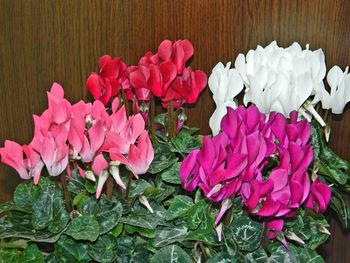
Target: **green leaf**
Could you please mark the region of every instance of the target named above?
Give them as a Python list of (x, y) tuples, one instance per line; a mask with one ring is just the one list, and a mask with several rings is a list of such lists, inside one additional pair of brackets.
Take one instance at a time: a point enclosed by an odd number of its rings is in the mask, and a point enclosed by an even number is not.
[(153, 186), (150, 183), (143, 179), (138, 179), (140, 180), (132, 180), (130, 187), (129, 197), (132, 198), (138, 197), (138, 196), (143, 194), (145, 191), (147, 189)]
[(199, 227), (193, 232), (189, 233), (189, 235), (185, 238), (188, 240), (195, 240), (193, 241), (200, 240), (204, 240), (213, 232), (214, 228), (214, 220), (210, 213), (208, 205), (204, 212), (201, 215), (201, 223)]
[(144, 193), (144, 197), (145, 195), (149, 200), (153, 200), (158, 204), (165, 200), (167, 198), (175, 191), (173, 187), (160, 188), (152, 187), (151, 188), (147, 188)]
[(9, 238), (21, 238), (36, 242), (44, 242), (51, 243), (56, 242), (60, 235), (61, 234), (54, 234), (47, 230), (38, 230), (34, 229), (31, 223), (31, 219), (32, 219), (30, 215), (12, 215), (8, 216), (0, 217), (0, 239)]
[(83, 215), (73, 219), (65, 233), (66, 234), (72, 237), (76, 240), (88, 240), (92, 242), (96, 240), (98, 238), (99, 234), (99, 225), (97, 221), (92, 217)]
[(179, 172), (180, 167), (181, 163), (180, 162), (176, 162), (168, 169), (164, 170), (161, 174), (161, 176), (162, 180), (168, 183), (175, 184), (181, 184), (181, 182)]
[(286, 221), (285, 225), (285, 229), (293, 232), (300, 238), (305, 242), (305, 247), (309, 248), (314, 250), (315, 249), (322, 244), (328, 239), (328, 235), (319, 231), (320, 227), (328, 228), (329, 224), (323, 215), (316, 214), (309, 210), (305, 214), (303, 211), (299, 211), (295, 218), (290, 220)]
[(159, 125), (165, 126), (167, 122), (167, 117), (168, 117), (167, 115), (169, 114), (165, 113), (160, 113), (162, 114), (157, 114), (159, 115), (155, 116), (154, 121), (156, 124), (161, 124)]
[(143, 244), (138, 244), (133, 251), (127, 263), (136, 263), (145, 262), (149, 262), (150, 253), (148, 251), (145, 245)]
[(328, 177), (332, 182), (341, 185), (345, 185), (348, 180), (350, 172), (350, 163), (346, 161), (341, 158), (330, 149), (324, 140), (321, 133), (320, 127), (314, 122), (312, 122), (312, 140), (314, 152), (314, 156), (318, 158), (320, 162), (320, 166), (319, 173), (324, 175)]
[(135, 205), (129, 213), (121, 217), (119, 222), (130, 225), (149, 229), (155, 229), (159, 223), (161, 223), (163, 219), (163, 215), (161, 214), (164, 212), (158, 209), (161, 209), (153, 204), (151, 204), (152, 207), (154, 211), (153, 215), (146, 209), (143, 208)]
[(187, 222), (189, 229), (193, 230), (197, 229), (200, 224), (201, 223), (203, 218), (202, 216), (205, 210), (207, 205), (205, 201), (206, 200), (202, 200), (192, 206), (188, 211), (188, 212)]
[(114, 236), (109, 234), (110, 235), (105, 235), (98, 238), (98, 239), (95, 243), (91, 244), (89, 244), (89, 254), (92, 258), (98, 262), (104, 262), (102, 263), (112, 262), (117, 256), (117, 252), (118, 244), (117, 240)]
[(35, 244), (31, 244), (24, 250), (20, 258), (19, 262), (24, 263), (37, 263), (44, 262), (44, 257), (42, 253)]
[(35, 244), (30, 244), (27, 248), (22, 251), (21, 251), (14, 249), (0, 249), (0, 262), (5, 263), (40, 263), (44, 262), (44, 257), (42, 253)]
[(173, 243), (183, 241), (187, 234), (187, 227), (183, 226), (179, 226), (181, 227), (173, 227), (161, 229), (156, 229), (156, 236), (153, 245), (156, 247), (161, 247), (166, 246)]
[(84, 215), (93, 217), (97, 221), (99, 225), (99, 233), (104, 234), (108, 232), (114, 228), (118, 224), (121, 217), (123, 208), (121, 203), (116, 199), (108, 200), (104, 195), (97, 201), (96, 198), (92, 197), (87, 198), (82, 205), (81, 212)]
[(324, 263), (324, 261), (322, 257), (314, 250), (307, 248), (296, 247), (297, 252), (300, 259), (300, 262), (305, 263)]
[(84, 186), (87, 192), (90, 192), (88, 193), (92, 194), (96, 193), (97, 185), (97, 183), (89, 180), (85, 180)]
[(0, 214), (11, 211), (17, 211), (26, 213), (30, 212), (26, 209), (22, 209), (18, 207), (12, 202), (6, 202), (1, 204), (0, 205)]
[(48, 230), (54, 233), (58, 233), (63, 230), (66, 226), (69, 220), (69, 216), (65, 208), (65, 207), (61, 191), (54, 186), (43, 188), (39, 196), (33, 205), (33, 212), (32, 223), (34, 228), (39, 230), (48, 227)]
[(135, 248), (135, 244), (132, 238), (128, 236), (122, 236), (117, 239), (118, 244), (117, 251), (117, 258), (116, 262), (121, 263), (129, 263), (130, 259), (131, 256)]
[(44, 262), (47, 263), (59, 263), (59, 262), (55, 256), (54, 253), (53, 253), (49, 254), (49, 255), (45, 257)]
[(152, 257), (150, 262), (153, 263), (188, 263), (193, 262), (190, 256), (180, 247), (176, 245), (171, 245), (161, 249)]
[(287, 263), (303, 263), (305, 262), (301, 262), (293, 246), (291, 244), (288, 250), (285, 248), (280, 244), (279, 243), (277, 248), (268, 259), (267, 263), (282, 263), (280, 262)]
[(117, 238), (122, 232), (123, 230), (124, 224), (120, 223), (116, 226), (116, 227), (112, 229), (111, 234), (115, 237)]
[(171, 140), (172, 144), (175, 149), (175, 151), (180, 153), (187, 154), (196, 149), (200, 148), (201, 144), (201, 143), (197, 138), (193, 136), (185, 130), (181, 130), (178, 135), (174, 138)]
[(35, 186), (32, 182), (22, 182), (17, 186), (15, 191), (14, 194), (14, 204), (18, 207), (28, 211), (31, 211), (34, 203), (36, 201), (40, 194), (40, 188), (39, 186)]
[(127, 233), (132, 234), (134, 234), (136, 232), (140, 234), (142, 236), (148, 238), (155, 238), (156, 233), (155, 230), (151, 229), (144, 228), (140, 227), (133, 226), (125, 224), (124, 227)]
[(154, 151), (154, 158), (152, 162), (148, 171), (149, 173), (154, 174), (158, 173), (168, 168), (174, 164), (178, 159), (175, 154), (175, 153), (171, 152), (169, 146), (164, 144), (157, 143), (153, 145)]
[(179, 217), (183, 215), (193, 204), (193, 202), (191, 198), (187, 196), (182, 195), (178, 195), (173, 198), (169, 207), (165, 215), (165, 220), (169, 221)]
[(228, 254), (224, 252), (220, 252), (213, 257), (209, 259), (206, 263), (236, 263), (237, 261), (232, 257)]
[(54, 253), (55, 259), (59, 262), (87, 262), (92, 259), (89, 257), (88, 253), (88, 248), (87, 244), (83, 243), (80, 243), (69, 237), (64, 235), (61, 236), (61, 237), (55, 245), (55, 249)]
[(337, 189), (333, 188), (332, 187), (332, 192), (330, 204), (331, 209), (336, 213), (343, 227), (344, 228), (348, 228), (350, 225), (350, 206), (346, 196), (338, 191)]
[(260, 245), (262, 230), (261, 224), (257, 222), (252, 220), (248, 217), (241, 217), (234, 219), (229, 227), (233, 230), (235, 240), (238, 245), (240, 250), (246, 251), (250, 252), (256, 250)]
[(80, 176), (78, 170), (79, 169), (72, 169), (71, 171), (72, 179), (68, 181), (68, 184), (67, 184), (69, 192), (71, 193), (78, 194), (83, 191), (85, 191), (85, 181), (89, 181)]
[(264, 249), (260, 248), (259, 249), (253, 252), (246, 254), (244, 260), (245, 263), (264, 263), (268, 262), (268, 256), (265, 251)]

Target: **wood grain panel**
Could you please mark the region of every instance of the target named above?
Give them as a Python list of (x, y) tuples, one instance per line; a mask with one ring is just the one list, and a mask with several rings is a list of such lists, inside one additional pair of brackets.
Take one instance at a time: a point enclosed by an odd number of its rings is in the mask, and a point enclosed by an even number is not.
[[(122, 56), (127, 63), (133, 64), (148, 50), (155, 51), (159, 43), (164, 39), (188, 38), (194, 44), (195, 52), (191, 65), (193, 69), (200, 68), (209, 74), (212, 67), (219, 61), (227, 62), (234, 59), (239, 52), (246, 52), (258, 44), (265, 45), (276, 39), (280, 45), (290, 45), (294, 40), (304, 45), (309, 42), (311, 49), (324, 48), (329, 68), (336, 63), (343, 68), (350, 63), (350, 21), (349, 17), (350, 2), (345, 0), (310, 0), (306, 1), (254, 0), (245, 1), (235, 0), (143, 0), (107, 1), (77, 0), (0, 0), (0, 145), (8, 138), (23, 143), (30, 142), (33, 129), (32, 114), (40, 114), (47, 104), (45, 94), (54, 80), (64, 85), (67, 97), (72, 101), (89, 98), (84, 88), (85, 80), (91, 71), (97, 70), (97, 61), (100, 56), (107, 53), (113, 56)], [(342, 262), (349, 257), (350, 238), (348, 233), (343, 234), (336, 221), (332, 220), (332, 234), (329, 244), (324, 247), (327, 262)], [(333, 131), (331, 143), (336, 152), (346, 159), (350, 160), (349, 138), (350, 132), (350, 109), (344, 115), (332, 118)], [(196, 107), (189, 107), (188, 112), (190, 124), (201, 128), (201, 133), (209, 133), (208, 120), (214, 108), (208, 89), (201, 96)], [(10, 199), (15, 186), (19, 181), (16, 174), (9, 168), (0, 166), (0, 201)]]

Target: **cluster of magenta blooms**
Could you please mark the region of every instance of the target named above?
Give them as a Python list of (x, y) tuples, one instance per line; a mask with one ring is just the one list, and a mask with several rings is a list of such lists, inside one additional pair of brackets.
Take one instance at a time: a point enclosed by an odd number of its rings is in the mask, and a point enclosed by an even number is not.
[[(147, 129), (149, 105), (156, 97), (164, 107), (178, 108), (185, 103), (190, 104), (195, 103), (207, 83), (207, 75), (201, 70), (193, 70), (185, 65), (194, 52), (192, 44), (186, 40), (171, 41), (165, 40), (160, 44), (157, 53), (148, 52), (141, 58), (137, 66), (128, 66), (119, 58), (112, 59), (108, 54), (99, 59), (100, 72), (89, 75), (86, 86), (96, 100), (92, 103), (86, 103), (82, 101), (72, 104), (64, 98), (64, 91), (60, 85), (54, 84), (48, 94), (48, 108), (39, 116), (34, 116), (35, 129), (33, 140), (26, 146), (7, 140), (4, 147), (0, 149), (1, 161), (15, 169), (22, 179), (32, 179), (37, 183), (45, 166), (50, 176), (58, 176), (65, 172), (71, 179), (71, 168), (77, 168), (81, 177), (88, 177), (92, 173), (98, 177), (97, 199), (108, 176), (112, 176), (120, 187), (126, 188), (119, 174), (119, 165), (126, 165), (135, 177), (146, 173), (154, 157), (154, 153)], [(189, 191), (199, 187), (210, 201), (223, 202), (215, 223), (219, 224), (222, 217), (229, 208), (232, 199), (240, 196), (248, 212), (263, 218), (268, 224), (271, 238), (283, 228), (284, 218), (293, 216), (299, 207), (304, 206), (318, 213), (324, 212), (330, 200), (331, 189), (308, 170), (313, 158), (313, 149), (310, 141), (311, 125), (305, 120), (297, 122), (297, 112), (292, 113), (289, 120), (279, 113), (271, 113), (268, 118), (253, 105), (247, 108), (241, 106), (234, 110), (230, 108), (221, 123), (221, 132), (212, 138), (208, 136), (203, 137), (202, 149), (192, 151), (183, 161), (180, 168), (180, 176), (183, 188)], [(118, 94), (132, 102), (134, 115), (128, 116), (125, 107), (121, 105)], [(272, 170), (267, 170), (271, 163), (275, 164)]]
[[(202, 149), (193, 151), (185, 158), (180, 167), (180, 175), (183, 187), (190, 192), (197, 187), (201, 189), (207, 198), (215, 202), (222, 202), (220, 211), (214, 223), (218, 224), (225, 212), (229, 209), (231, 204), (230, 199), (240, 196), (242, 201), (249, 213), (262, 217), (267, 223), (270, 230), (270, 238), (275, 237), (275, 231), (282, 231), (285, 218), (294, 216), (297, 209), (303, 205), (308, 208), (322, 214), (326, 209), (331, 197), (331, 191), (327, 184), (323, 183), (318, 177), (314, 178), (308, 173), (308, 169), (313, 159), (313, 149), (310, 141), (311, 125), (305, 120), (297, 122), (297, 113), (293, 112), (288, 121), (281, 113), (271, 113), (267, 121), (265, 114), (260, 113), (256, 106), (253, 105), (247, 108), (241, 106), (234, 110), (228, 107), (228, 112), (222, 120), (221, 125), (221, 133), (211, 138), (207, 136), (203, 138)], [(275, 164), (273, 168), (266, 171), (267, 166), (272, 162)]]

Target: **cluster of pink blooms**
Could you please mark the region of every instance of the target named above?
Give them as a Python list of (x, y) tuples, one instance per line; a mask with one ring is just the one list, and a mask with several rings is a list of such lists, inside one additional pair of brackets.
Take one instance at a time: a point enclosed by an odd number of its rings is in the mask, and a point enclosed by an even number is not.
[[(50, 176), (57, 176), (66, 171), (71, 178), (71, 166), (76, 167), (82, 177), (94, 178), (94, 174), (99, 176), (96, 198), (100, 196), (104, 183), (111, 174), (119, 186), (126, 188), (119, 174), (119, 164), (126, 165), (136, 178), (147, 171), (154, 156), (153, 148), (146, 130), (144, 120), (140, 114), (127, 117), (124, 106), (120, 107), (118, 98), (113, 100), (111, 110), (106, 109), (104, 105), (99, 100), (89, 104), (81, 101), (73, 105), (64, 98), (64, 92), (61, 86), (55, 82), (48, 94), (48, 108), (39, 116), (34, 116), (35, 130), (33, 139), (30, 144), (21, 146), (15, 142), (7, 140), (3, 148), (0, 148), (1, 162), (13, 167), (19, 174), (22, 179), (34, 179), (34, 183), (38, 184), (42, 169), (45, 165)], [(114, 82), (104, 83), (113, 89)]]
[[(256, 106), (252, 105), (248, 109), (241, 106), (235, 110), (228, 108), (228, 113), (221, 121), (221, 132), (212, 138), (204, 137), (202, 149), (191, 152), (183, 161), (180, 168), (180, 174), (182, 185), (186, 190), (191, 191), (197, 187), (201, 188), (207, 198), (215, 202), (223, 202), (215, 224), (218, 224), (225, 212), (229, 209), (231, 204), (230, 199), (240, 195), (247, 209), (251, 214), (263, 217), (268, 223), (269, 229), (276, 231), (281, 231), (283, 227), (283, 217), (292, 217), (302, 204), (320, 214), (325, 211), (330, 200), (331, 193), (328, 185), (322, 182), (318, 177), (313, 181), (307, 170), (313, 159), (313, 150), (310, 141), (311, 126), (306, 120), (297, 122), (297, 114), (292, 112), (289, 122), (281, 113), (271, 113), (268, 122), (265, 115), (259, 112)], [(274, 238), (274, 234), (272, 230), (269, 237)], [(271, 160), (275, 164), (271, 169)]]
[(133, 102), (134, 113), (140, 112), (140, 107), (144, 104), (148, 108), (148, 104), (153, 95), (161, 100), (163, 107), (167, 107), (168, 102), (172, 101), (175, 108), (179, 107), (184, 103), (192, 104), (196, 102), (200, 93), (205, 87), (207, 83), (207, 75), (202, 71), (198, 70), (194, 71), (189, 67), (185, 67), (186, 63), (192, 56), (194, 52), (192, 44), (187, 40), (180, 40), (173, 42), (169, 40), (164, 40), (160, 45), (157, 53), (147, 52), (139, 61), (137, 66), (128, 66), (119, 58), (112, 59), (109, 55), (102, 56), (99, 61), (100, 73), (92, 73), (88, 79), (86, 84), (87, 88), (96, 100), (100, 100), (105, 105), (123, 89), (128, 100)]

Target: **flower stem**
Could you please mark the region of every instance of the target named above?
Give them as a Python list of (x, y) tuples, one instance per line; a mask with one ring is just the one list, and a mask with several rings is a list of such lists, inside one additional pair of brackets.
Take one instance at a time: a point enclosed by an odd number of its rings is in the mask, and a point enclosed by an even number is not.
[(122, 86), (121, 87), (121, 93), (123, 102), (125, 106), (127, 116), (130, 116), (130, 112), (129, 103), (127, 99), (126, 95)]
[(151, 136), (151, 140), (154, 144), (155, 140), (155, 102), (154, 97), (152, 97), (150, 103), (150, 119), (149, 124)]
[(126, 188), (125, 199), (128, 199), (131, 186), (131, 185), (133, 174), (130, 172), (128, 179), (127, 187)]
[(169, 139), (170, 139), (174, 138), (176, 133), (175, 129), (176, 129), (175, 123), (176, 119), (175, 121), (173, 102), (174, 101), (169, 101), (168, 104), (168, 133)]
[(66, 179), (64, 174), (61, 174), (60, 177), (62, 187), (64, 195), (65, 205), (66, 208), (68, 212), (72, 212), (71, 211), (70, 194), (68, 189)]
[(269, 236), (268, 238), (269, 229), (267, 223), (268, 222), (263, 222), (262, 227), (263, 228), (262, 233), (261, 240), (262, 248), (265, 250), (267, 250), (269, 242)]
[(107, 184), (107, 199), (110, 200), (112, 199), (113, 189), (113, 179), (111, 175), (109, 177), (108, 175)]

